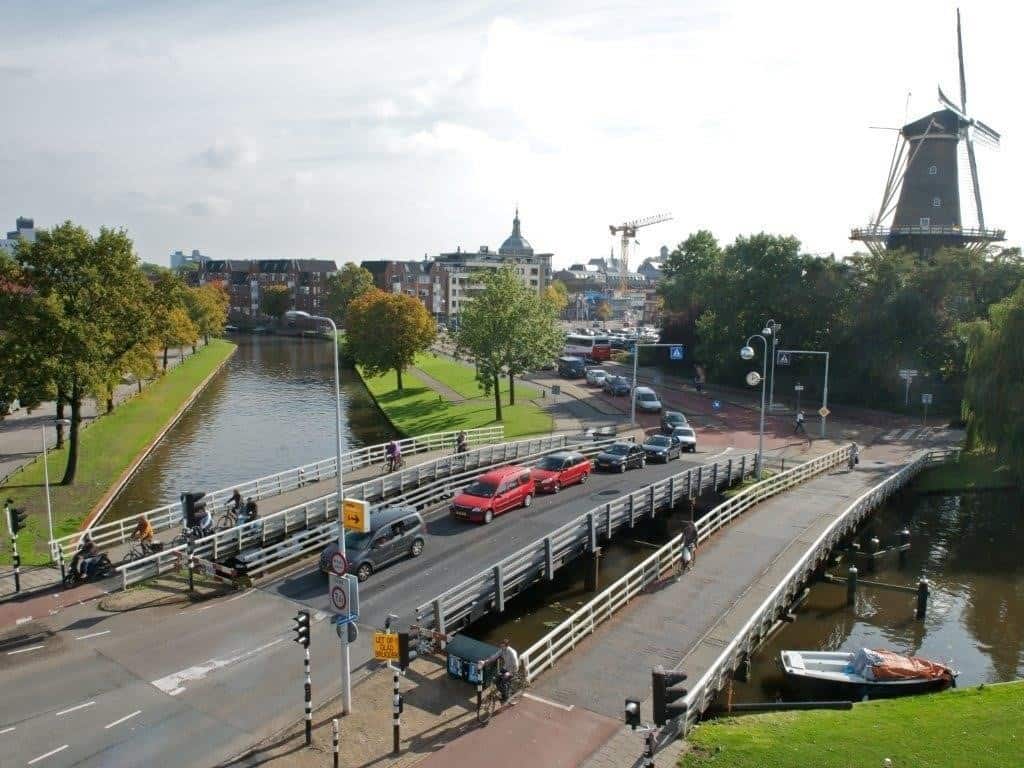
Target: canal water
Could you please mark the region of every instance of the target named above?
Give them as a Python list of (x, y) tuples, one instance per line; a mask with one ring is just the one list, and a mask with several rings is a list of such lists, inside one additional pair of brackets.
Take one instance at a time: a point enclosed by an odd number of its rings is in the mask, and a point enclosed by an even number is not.
[[(335, 455), (336, 451), (333, 352), (327, 340), (257, 335), (232, 336), (239, 349), (139, 468), (103, 518), (107, 521), (127, 516), (176, 500), (184, 490), (214, 490)], [(395, 435), (354, 372), (342, 369), (342, 450), (384, 442)]]

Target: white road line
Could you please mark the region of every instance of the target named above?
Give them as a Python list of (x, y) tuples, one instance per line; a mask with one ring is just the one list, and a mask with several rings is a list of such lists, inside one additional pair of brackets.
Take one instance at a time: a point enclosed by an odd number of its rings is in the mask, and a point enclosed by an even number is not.
[(45, 647), (44, 645), (39, 645), (16, 650), (7, 652), (7, 655), (14, 655), (24, 653), (41, 649)]
[(204, 678), (213, 671), (244, 661), (284, 641), (286, 638), (279, 638), (264, 645), (227, 659), (212, 659), (200, 665), (188, 668), (156, 680), (150, 683), (172, 697), (186, 691), (184, 683), (200, 680)]
[(197, 608), (195, 612), (202, 612), (210, 609), (211, 608), (216, 607), (212, 604)]
[(882, 439), (887, 440), (893, 440), (897, 438), (900, 433), (900, 429), (894, 429), (884, 435)]
[(16, 626), (32, 621), (33, 617), (31, 616), (26, 616), (16, 620)]
[(521, 695), (525, 698), (570, 712), (574, 709), (574, 705), (565, 705), (528, 693), (524, 693)]
[(68, 748), (68, 743), (62, 746), (49, 752), (39, 756), (29, 761), (28, 760), (28, 765), (32, 765), (44, 759), (59, 753)]
[(109, 729), (122, 723), (140, 714), (142, 710), (136, 710), (136, 711), (119, 719), (112, 722), (105, 726), (104, 725), (105, 729)]
[(909, 438), (917, 432), (916, 428), (912, 429), (909, 429), (904, 432), (901, 437), (904, 441)]
[(16, 727), (12, 726), (1, 730), (0, 731), (0, 735), (5, 734), (9, 732), (14, 731)]
[(223, 602), (227, 603), (232, 602), (248, 596), (252, 594), (255, 590), (250, 589), (238, 595), (228, 599)]
[(94, 700), (57, 712), (56, 715), (58, 717), (75, 711), (95, 705), (96, 702)]
[(76, 640), (81, 640), (88, 639), (109, 634), (112, 630), (106, 630), (77, 637)]

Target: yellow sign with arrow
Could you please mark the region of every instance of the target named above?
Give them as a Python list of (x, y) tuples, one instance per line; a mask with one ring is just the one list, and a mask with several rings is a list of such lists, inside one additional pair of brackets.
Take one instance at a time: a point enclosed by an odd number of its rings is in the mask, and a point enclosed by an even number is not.
[(355, 499), (347, 498), (342, 502), (341, 516), (343, 528), (347, 530), (365, 533), (370, 532), (370, 506), (367, 501)]

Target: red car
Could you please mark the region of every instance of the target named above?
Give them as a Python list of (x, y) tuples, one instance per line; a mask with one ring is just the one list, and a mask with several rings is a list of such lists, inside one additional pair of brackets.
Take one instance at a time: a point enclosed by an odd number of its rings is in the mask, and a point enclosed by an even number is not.
[(508, 466), (490, 471), (482, 475), (455, 497), (450, 506), (450, 512), (453, 517), (488, 524), (495, 516), (520, 506), (529, 507), (536, 492), (535, 484), (528, 469), (518, 466)]
[(538, 489), (544, 492), (557, 493), (562, 488), (575, 483), (586, 483), (592, 470), (592, 462), (580, 453), (574, 452), (561, 451), (547, 456), (540, 460), (530, 473)]

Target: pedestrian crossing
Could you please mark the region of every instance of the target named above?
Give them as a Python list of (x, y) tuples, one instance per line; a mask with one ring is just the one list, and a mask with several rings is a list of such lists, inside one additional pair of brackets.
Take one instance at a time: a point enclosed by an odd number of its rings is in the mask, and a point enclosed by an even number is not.
[(945, 427), (931, 426), (929, 427), (902, 427), (893, 429), (881, 436), (880, 440), (895, 442), (921, 442), (947, 440), (953, 431)]

